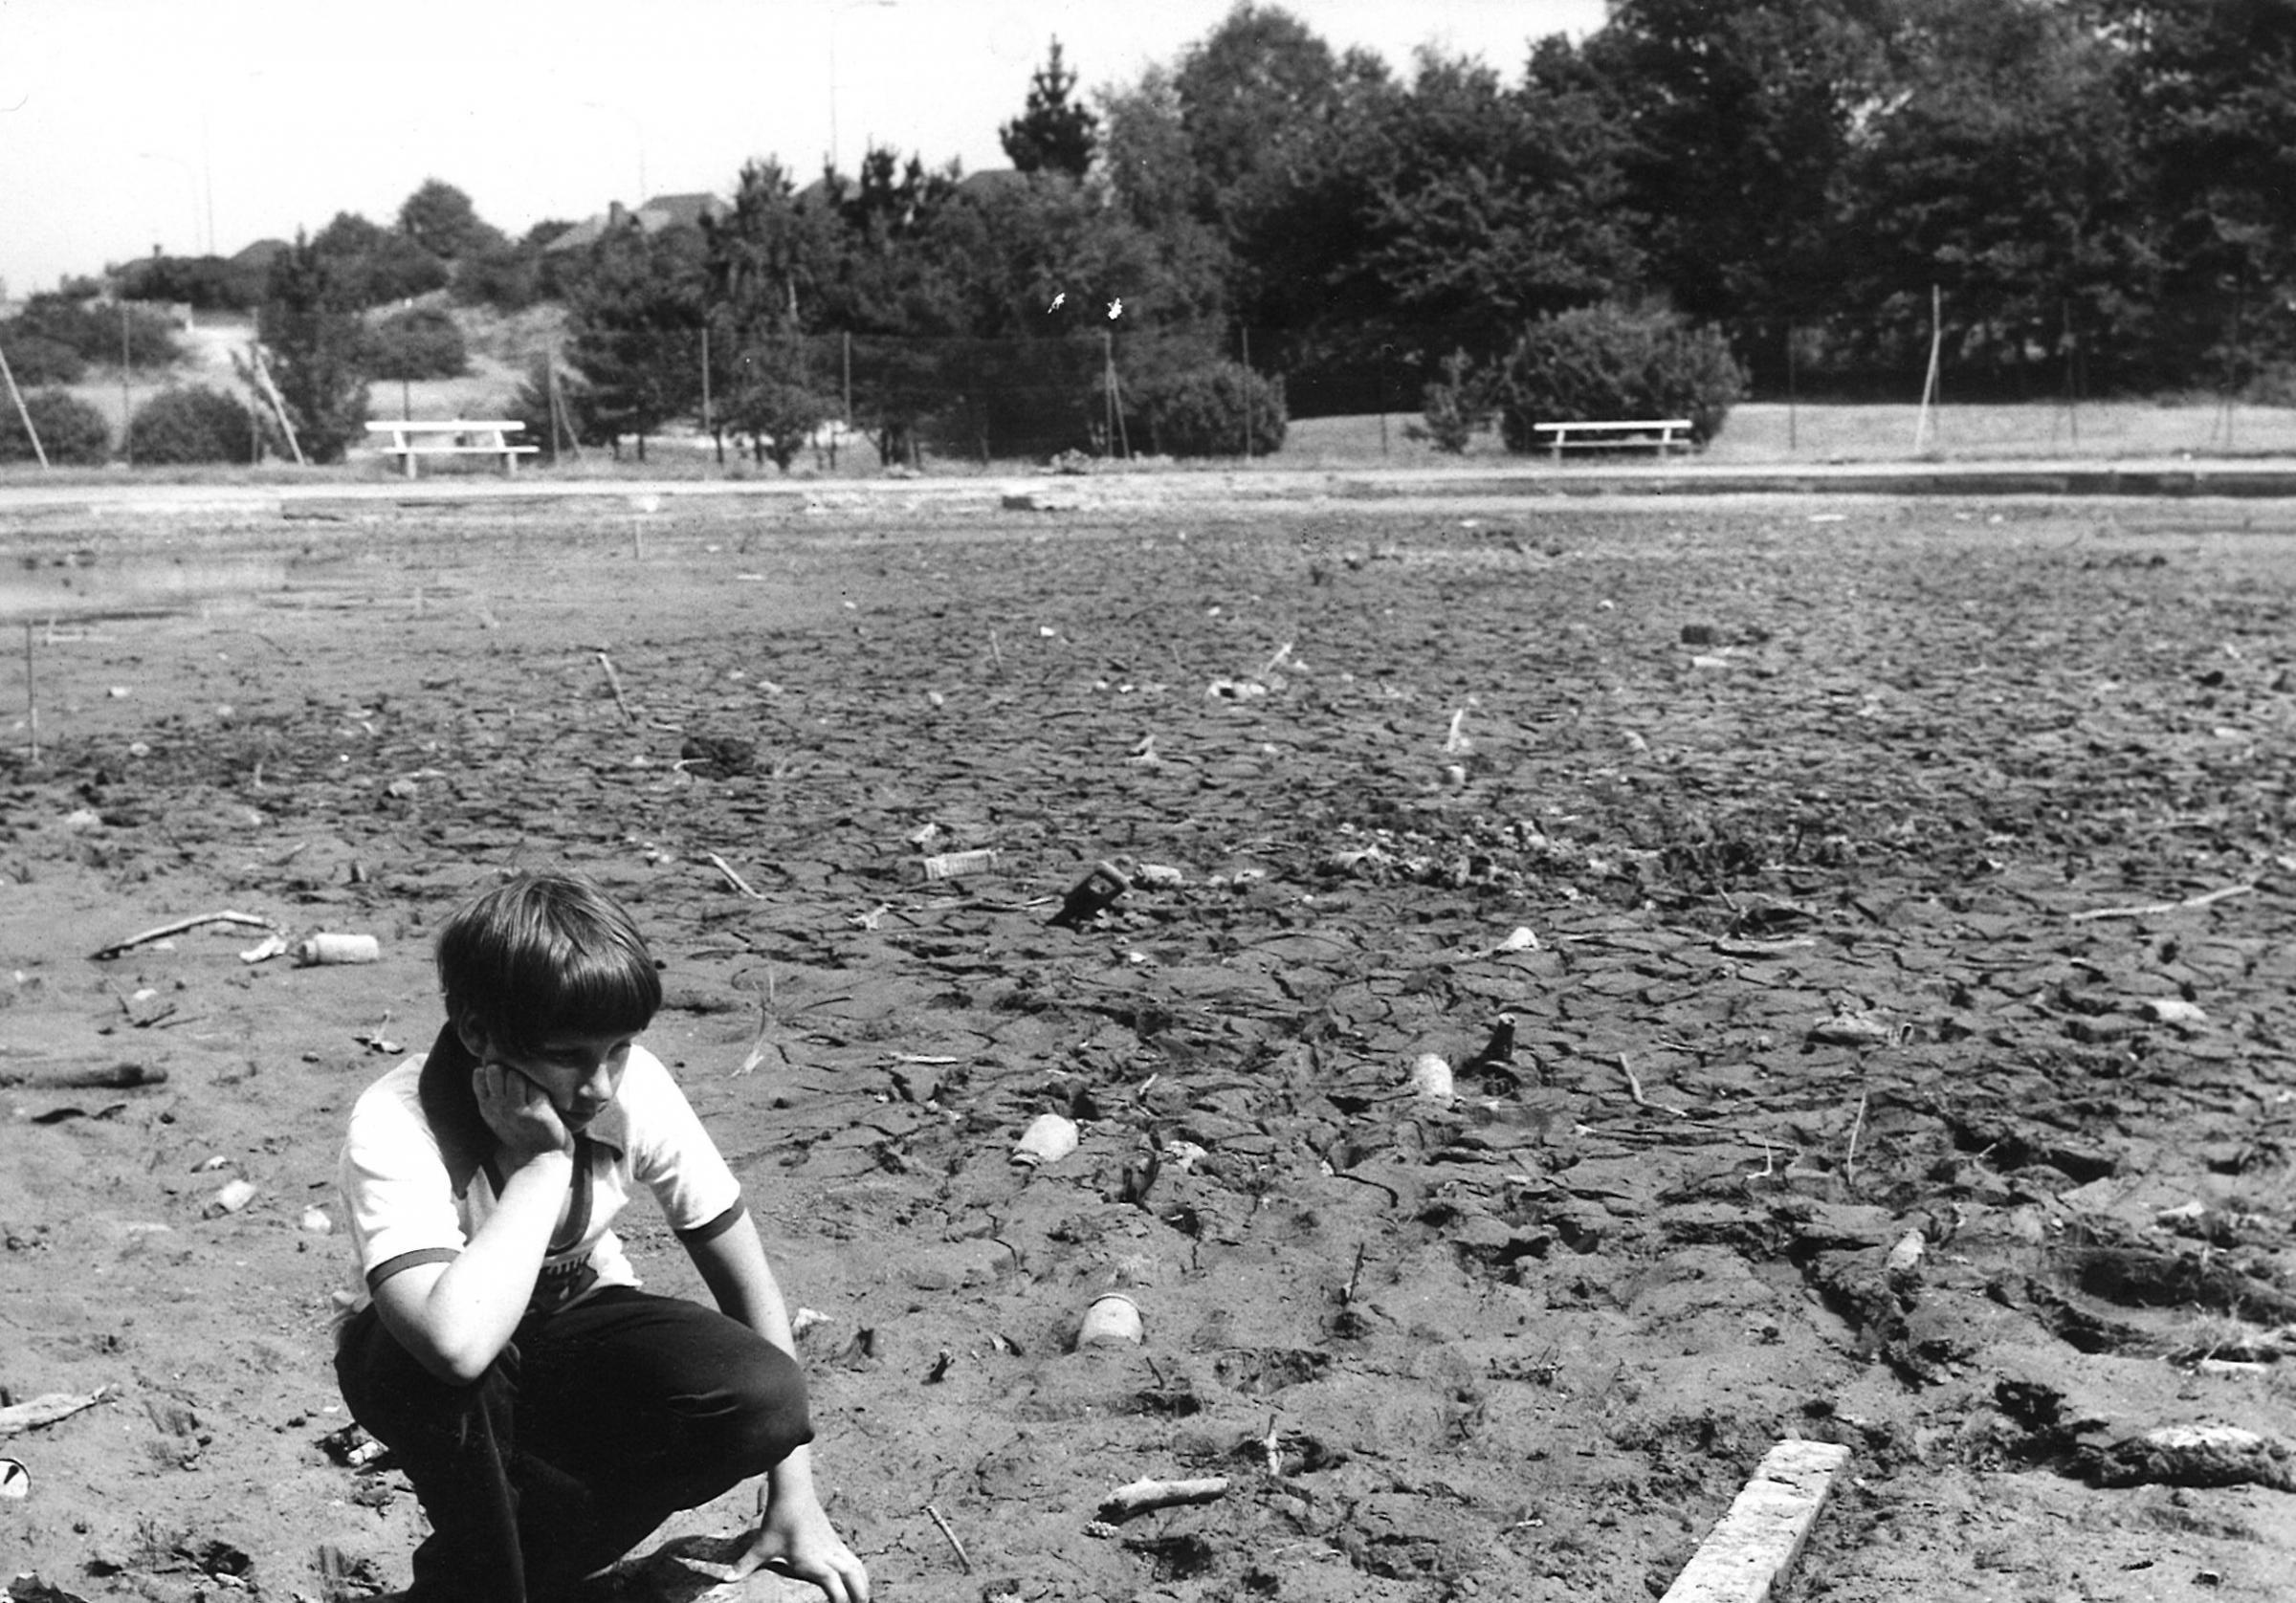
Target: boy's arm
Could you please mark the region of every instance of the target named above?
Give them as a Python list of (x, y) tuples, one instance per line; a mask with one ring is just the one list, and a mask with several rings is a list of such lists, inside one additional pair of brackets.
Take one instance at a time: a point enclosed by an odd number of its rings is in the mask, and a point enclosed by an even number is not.
[(482, 1113), (498, 1139), (497, 1159), (506, 1174), (497, 1207), (457, 1256), (446, 1263), (418, 1263), (388, 1277), (372, 1290), (378, 1316), (390, 1334), (430, 1372), (451, 1385), (475, 1383), (510, 1341), (527, 1307), (571, 1182), (573, 1141), (543, 1093), (522, 1076), (494, 1064), (476, 1069), (475, 1085)]
[[(830, 1526), (813, 1483), (809, 1446), (801, 1446), (767, 1472), (762, 1516), (757, 1535), (726, 1578), (738, 1578), (768, 1564), (820, 1587), (831, 1603), (868, 1603), (870, 1589), (866, 1569)], [(752, 1329), (771, 1344), (795, 1357), (794, 1343), (785, 1304), (751, 1218), (745, 1211), (729, 1227), (705, 1241), (688, 1242), (688, 1251), (721, 1311)]]

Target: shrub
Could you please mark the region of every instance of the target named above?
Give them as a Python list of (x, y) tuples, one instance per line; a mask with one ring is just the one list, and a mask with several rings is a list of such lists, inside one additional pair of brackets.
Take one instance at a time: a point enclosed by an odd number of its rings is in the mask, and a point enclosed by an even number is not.
[[(25, 396), (25, 406), (50, 465), (99, 465), (110, 456), (110, 430), (101, 413), (88, 404), (60, 389), (40, 389)], [(37, 461), (37, 456), (13, 406), (0, 406), (0, 462)]]
[(320, 464), (342, 460), (349, 446), (364, 437), (368, 406), (367, 375), (364, 368), (365, 331), (354, 308), (354, 285), (346, 280), (341, 264), (299, 234), (295, 245), (273, 259), (257, 325), (272, 377), (293, 425), (304, 459)]
[(204, 386), (166, 389), (137, 409), (128, 429), (128, 454), (137, 464), (249, 463), (255, 459), (254, 419), (247, 406), (236, 398)]
[(4, 350), (11, 373), (19, 384), (29, 386), (76, 384), (84, 377), (87, 363), (77, 351), (52, 339), (37, 335), (15, 335), (0, 331), (0, 350)]
[(595, 422), (588, 386), (582, 377), (562, 365), (557, 369), (556, 399), (562, 414), (557, 428), (553, 426), (551, 364), (548, 356), (536, 356), (531, 362), (505, 415), (523, 423), (522, 443), (542, 447), (544, 460), (555, 464), (570, 431), (575, 445), (611, 445), (612, 434)]
[(1423, 387), (1423, 425), (1408, 426), (1406, 432), (1412, 437), (1431, 440), (1439, 451), (1463, 455), (1474, 435), (1490, 422), (1490, 406), (1487, 378), (1474, 373), (1472, 360), (1463, 349), (1444, 359), (1440, 365), (1441, 377)]
[(1605, 303), (1539, 318), (1527, 328), (1503, 362), (1496, 384), (1502, 440), (1511, 452), (1536, 450), (1531, 428), (1536, 422), (1614, 420), (1681, 416), (1690, 419), (1694, 439), (1703, 444), (1719, 433), (1731, 406), (1746, 393), (1747, 380), (1718, 329), (1693, 326), (1674, 314)]
[(172, 365), (185, 355), (168, 317), (146, 308), (78, 297), (57, 291), (32, 295), (5, 332), (12, 357), (16, 340), (32, 335), (73, 348), (86, 362), (115, 364), (121, 360), (123, 337), (129, 361), (137, 367)]
[(1225, 361), (1181, 371), (1151, 375), (1125, 388), (1126, 421), (1134, 448), (1175, 456), (1212, 456), (1244, 454), (1248, 428), (1248, 454), (1269, 455), (1281, 448), (1288, 426), (1283, 384), (1237, 362)]
[(439, 307), (412, 307), (391, 313), (371, 329), (367, 344), (367, 368), (375, 377), (386, 380), (411, 381), (458, 377), (468, 370), (468, 353), (463, 334), (452, 315)]

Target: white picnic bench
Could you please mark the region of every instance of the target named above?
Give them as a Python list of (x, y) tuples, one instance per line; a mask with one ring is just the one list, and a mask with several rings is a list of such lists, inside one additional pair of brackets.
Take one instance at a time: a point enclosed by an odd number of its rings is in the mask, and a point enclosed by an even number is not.
[(1692, 420), (1679, 419), (1584, 421), (1535, 423), (1531, 427), (1534, 443), (1544, 436), (1554, 460), (1559, 463), (1565, 450), (1575, 449), (1654, 449), (1662, 457), (1674, 450), (1690, 450)]
[(406, 477), (416, 478), (418, 455), (492, 454), (500, 458), (506, 474), (514, 472), (519, 455), (538, 453), (540, 447), (511, 444), (506, 436), (524, 430), (524, 424), (514, 420), (405, 420), (370, 421), (366, 426), (370, 433), (387, 436), (386, 442), (378, 442), (379, 449), (402, 459)]

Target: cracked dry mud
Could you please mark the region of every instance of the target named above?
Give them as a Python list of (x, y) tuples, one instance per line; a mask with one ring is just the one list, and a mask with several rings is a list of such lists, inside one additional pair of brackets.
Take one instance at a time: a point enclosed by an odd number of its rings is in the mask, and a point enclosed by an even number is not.
[[(2283, 1597), (2296, 1560), (2291, 1497), (2296, 934), (2296, 511), (2242, 504), (1799, 501), (1087, 505), (1051, 517), (859, 498), (811, 511), (707, 500), (634, 524), (619, 512), (414, 505), (295, 524), (222, 514), (24, 520), (0, 592), (32, 631), (40, 756), (11, 731), (0, 859), (0, 1399), (101, 1398), (0, 1443), (32, 1482), (0, 1522), (0, 1561), (65, 1595), (340, 1599), (403, 1584), (419, 1511), (388, 1463), (340, 1463), (326, 1324), (344, 1242), (310, 1230), (355, 1092), (437, 1022), (426, 942), (451, 905), (514, 863), (570, 864), (629, 901), (666, 959), (670, 1003), (651, 1034), (743, 1175), (806, 1333), (829, 1506), (891, 1599), (1582, 1599), (1662, 1592), (1774, 1439), (1814, 1436), (1854, 1454), (1786, 1597), (1847, 1602)], [(208, 925), (96, 962), (89, 953), (161, 923), (224, 908), (382, 941), (370, 967), (242, 962), (257, 931)], [(609, 1591), (684, 1600), (745, 1510), (736, 1498), (676, 1520)], [(1217, 1500), (1096, 1524), (1101, 1500), (1136, 1478), (1227, 1478)], [(1115, 1286), (1143, 1312), (1141, 1345), (1074, 1350), (1084, 1307)], [(1049, 1110), (1080, 1123), (1078, 1151), (1031, 1174), (1005, 1161), (1021, 1127)], [(1133, 888), (1073, 929), (1051, 922), (1071, 886), (1106, 858)], [(632, 1245), (656, 1288), (698, 1287), (643, 1205)], [(55, 1088), (43, 1074), (124, 1065), (167, 1072), (159, 1086)], [(919, 856), (981, 849), (987, 871), (926, 881)], [(1449, 1102), (1412, 1090), (1424, 1053), (1454, 1069)], [(232, 1178), (254, 1199), (206, 1218)]]

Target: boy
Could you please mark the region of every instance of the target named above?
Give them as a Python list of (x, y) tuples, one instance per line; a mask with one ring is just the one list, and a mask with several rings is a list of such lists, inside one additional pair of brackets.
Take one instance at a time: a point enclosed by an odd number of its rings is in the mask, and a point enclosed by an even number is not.
[[(557, 1603), (634, 1547), (671, 1512), (707, 1503), (754, 1474), (766, 1477), (762, 1517), (732, 1574), (769, 1566), (818, 1585), (832, 1603), (868, 1603), (869, 1577), (823, 1512), (811, 1481), (807, 1402), (784, 1303), (735, 1178), (662, 1064), (634, 1042), (662, 1000), (656, 964), (627, 912), (589, 881), (563, 874), (522, 874), (454, 913), (437, 938), (436, 960), (448, 1020), (430, 1051), (384, 1074), (357, 1101), (340, 1169), (360, 1284), (338, 1342), (337, 1375), (354, 1418), (396, 1454), (433, 1527), (415, 1554), (410, 1603)], [(718, 1307), (643, 1293), (611, 1226), (638, 1181), (651, 1191)]]

